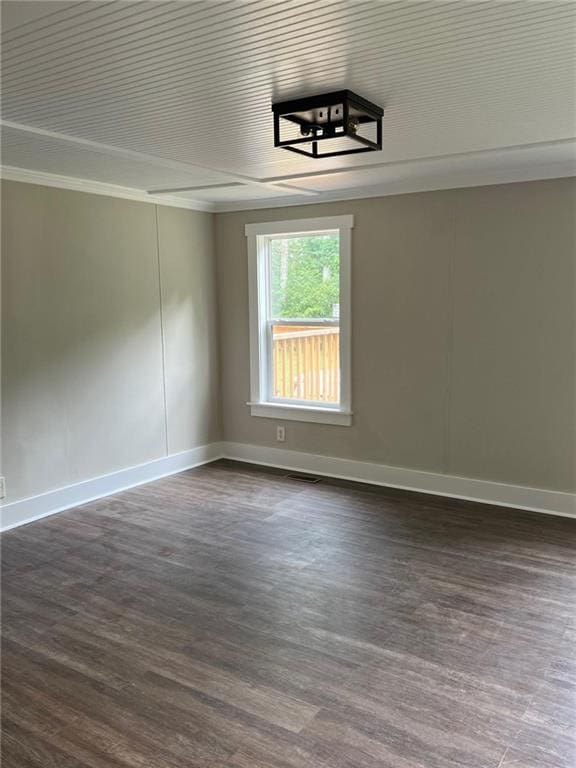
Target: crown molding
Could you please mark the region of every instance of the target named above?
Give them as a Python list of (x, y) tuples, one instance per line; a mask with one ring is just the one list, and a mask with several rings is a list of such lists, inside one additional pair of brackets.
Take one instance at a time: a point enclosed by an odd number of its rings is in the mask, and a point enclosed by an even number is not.
[(529, 168), (493, 170), (489, 171), (472, 171), (464, 173), (449, 173), (419, 178), (410, 178), (381, 183), (376, 185), (366, 185), (354, 187), (345, 191), (339, 190), (321, 193), (314, 199), (295, 199), (291, 197), (220, 203), (214, 203), (214, 212), (220, 213), (259, 209), (300, 206), (406, 194), (496, 185), (562, 178), (576, 177), (576, 167), (558, 163)]
[(232, 171), (223, 171), (204, 164), (183, 162), (99, 142), (92, 140), (0, 118), (0, 126), (22, 133), (49, 139), (109, 155), (137, 161), (187, 173), (193, 177), (199, 170), (208, 172), (222, 178), (222, 183), (214, 186), (227, 186), (231, 181), (244, 185), (252, 185), (267, 190), (275, 191), (280, 187), (293, 194), (299, 195), (316, 196), (315, 191), (292, 185), (289, 181), (270, 181)]
[(465, 172), (430, 175), (420, 178), (408, 178), (372, 185), (356, 186), (345, 191), (321, 192), (314, 198), (300, 197), (263, 198), (247, 201), (215, 203), (162, 194), (153, 195), (143, 190), (104, 183), (82, 178), (64, 176), (10, 166), (0, 166), (0, 179), (89, 193), (190, 210), (218, 213), (309, 205), (405, 194), (554, 179), (576, 177), (575, 165), (556, 162), (515, 169), (477, 170)]
[(10, 166), (0, 166), (0, 178), (6, 180), (95, 194), (153, 204), (207, 212), (216, 211), (213, 203), (166, 195), (152, 195), (143, 190), (104, 183), (92, 180), (64, 176)]

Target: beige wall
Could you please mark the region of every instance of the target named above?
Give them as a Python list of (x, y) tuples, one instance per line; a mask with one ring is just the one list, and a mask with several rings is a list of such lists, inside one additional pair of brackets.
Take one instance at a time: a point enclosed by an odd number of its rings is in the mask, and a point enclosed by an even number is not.
[(246, 402), (249, 398), (248, 299), (245, 223), (350, 213), (355, 214), (352, 261), (353, 427), (344, 427), (288, 422), (285, 448), (528, 486), (568, 491), (576, 488), (575, 423), (575, 307), (576, 180), (557, 180), (397, 196), (309, 206), (218, 214), (216, 223), (221, 339), (223, 430), (225, 440), (275, 446), (275, 420), (250, 416)]
[(165, 355), (167, 419), (169, 454), (220, 439), (220, 402), (218, 359), (218, 324), (215, 281), (216, 275), (213, 236), (214, 222), (213, 215), (167, 207), (158, 207), (158, 216), (162, 301), (162, 313)]
[(2, 431), (3, 471), (7, 481), (8, 501), (14, 501), (220, 439), (212, 215), (26, 184), (4, 182), (2, 186)]
[[(4, 181), (2, 205), (2, 449), (10, 502), (221, 439), (276, 447), (274, 421), (249, 415), (248, 297), (244, 223), (353, 212), (353, 427), (288, 422), (285, 448), (563, 491), (575, 490), (575, 300), (576, 180), (559, 180), (398, 196), (320, 205), (213, 215)], [(212, 236), (216, 228), (217, 276)]]

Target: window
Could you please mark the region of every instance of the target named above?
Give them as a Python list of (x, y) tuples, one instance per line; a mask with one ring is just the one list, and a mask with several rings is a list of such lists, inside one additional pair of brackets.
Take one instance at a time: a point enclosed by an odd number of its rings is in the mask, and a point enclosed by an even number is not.
[(345, 425), (351, 424), (350, 359), (350, 263), (352, 215), (246, 225), (248, 241), (250, 294), (251, 414), (258, 416)]

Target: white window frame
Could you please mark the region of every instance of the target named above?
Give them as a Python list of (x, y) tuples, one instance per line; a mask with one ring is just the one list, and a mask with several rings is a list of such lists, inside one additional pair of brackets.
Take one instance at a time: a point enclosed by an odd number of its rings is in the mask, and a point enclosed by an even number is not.
[[(355, 223), (352, 215), (338, 216), (249, 224), (244, 227), (248, 246), (251, 390), (249, 404), (252, 416), (348, 426), (352, 423), (351, 394), (351, 231)], [(339, 234), (340, 282), (339, 328), (340, 360), (340, 402), (336, 404), (317, 404), (306, 401), (282, 400), (270, 397), (270, 331), (268, 305), (268, 243), (271, 236), (297, 236), (303, 234), (326, 234), (335, 232)], [(320, 326), (336, 325), (329, 320), (306, 320), (304, 324)], [(292, 321), (302, 326), (303, 321)]]

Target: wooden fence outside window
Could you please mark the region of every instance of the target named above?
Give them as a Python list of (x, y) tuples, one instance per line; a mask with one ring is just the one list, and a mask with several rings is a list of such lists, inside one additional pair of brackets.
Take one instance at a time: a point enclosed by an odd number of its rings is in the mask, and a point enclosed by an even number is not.
[(339, 403), (340, 394), (339, 327), (324, 328), (299, 326), (274, 326), (273, 331), (273, 353), (274, 397), (332, 403)]

